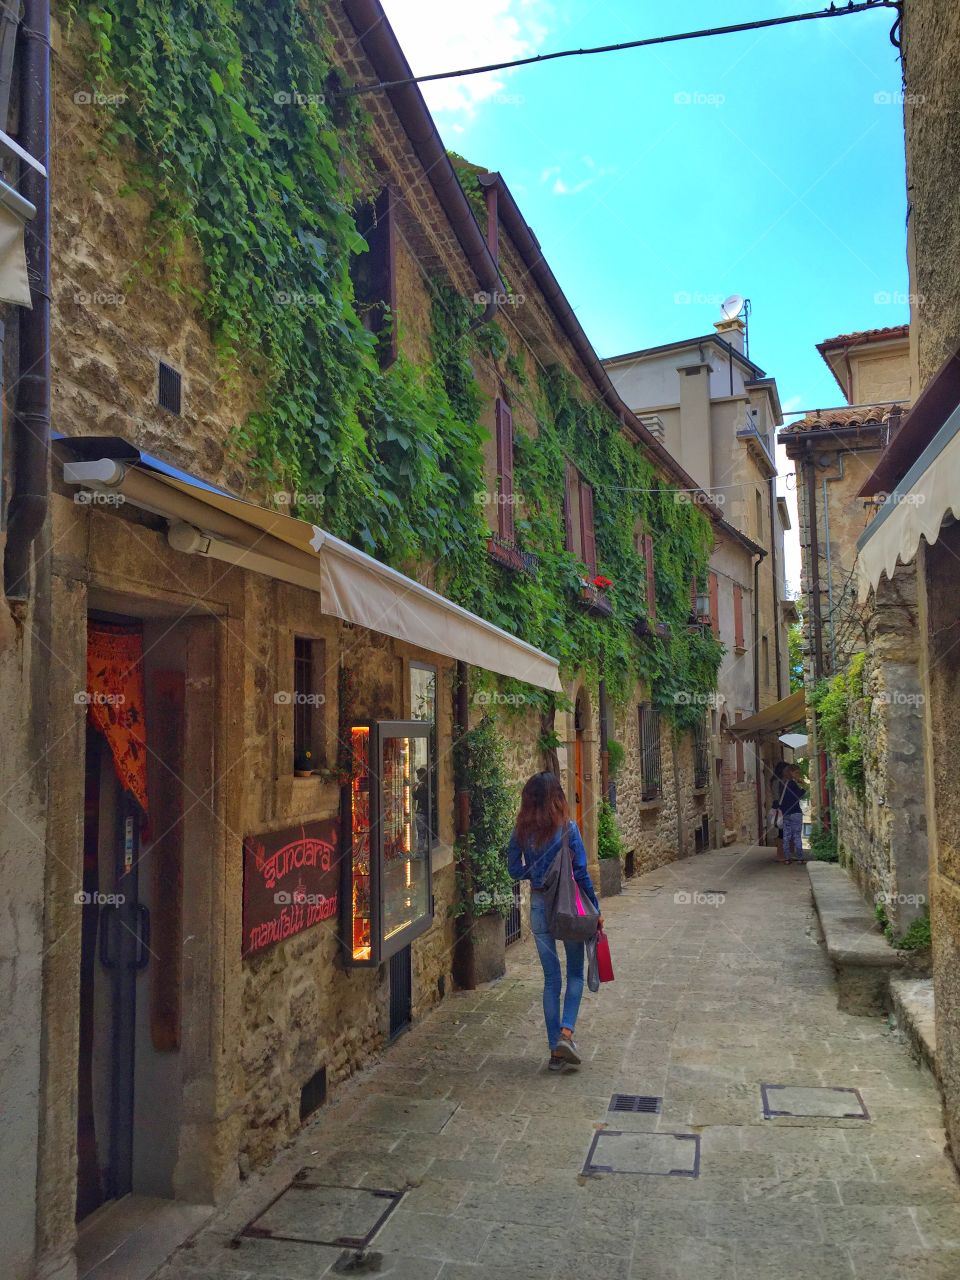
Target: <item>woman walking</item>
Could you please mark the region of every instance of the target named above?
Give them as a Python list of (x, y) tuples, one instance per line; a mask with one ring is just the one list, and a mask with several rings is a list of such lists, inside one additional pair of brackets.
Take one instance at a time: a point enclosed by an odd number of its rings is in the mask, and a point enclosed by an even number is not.
[(531, 884), (531, 923), (544, 975), (543, 1008), (550, 1054), (549, 1070), (561, 1071), (569, 1064), (578, 1065), (581, 1061), (573, 1036), (584, 984), (585, 944), (564, 942), (566, 956), (566, 989), (561, 1010), (562, 975), (556, 942), (548, 930), (542, 885), (547, 871), (561, 850), (564, 832), (567, 836), (576, 880), (599, 912), (599, 904), (587, 867), (586, 851), (576, 823), (570, 821), (567, 801), (559, 779), (552, 772), (541, 772), (531, 777), (524, 786), (515, 827), (508, 848), (508, 867), (513, 880), (529, 879)]

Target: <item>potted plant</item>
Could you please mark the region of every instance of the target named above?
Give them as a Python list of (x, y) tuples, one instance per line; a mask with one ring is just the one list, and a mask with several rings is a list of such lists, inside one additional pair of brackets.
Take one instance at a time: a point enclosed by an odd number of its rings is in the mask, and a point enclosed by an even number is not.
[(296, 754), (294, 764), (294, 773), (296, 777), (303, 778), (312, 776), (315, 766), (315, 759), (311, 748), (305, 748)]
[(622, 866), (623, 842), (614, 811), (608, 801), (604, 800), (600, 805), (598, 813), (598, 853), (600, 872), (600, 894), (602, 898), (619, 894), (622, 890)]
[(478, 984), (503, 975), (506, 969), (504, 917), (513, 901), (513, 885), (507, 866), (506, 853), (515, 813), (515, 794), (507, 779), (501, 736), (492, 717), (485, 717), (462, 738), (457, 749), (457, 768), (461, 786), (470, 793), (470, 827), (468, 835), (459, 843), (458, 876), (459, 900), (453, 911), (469, 930), (469, 943), (473, 951), (475, 976)]

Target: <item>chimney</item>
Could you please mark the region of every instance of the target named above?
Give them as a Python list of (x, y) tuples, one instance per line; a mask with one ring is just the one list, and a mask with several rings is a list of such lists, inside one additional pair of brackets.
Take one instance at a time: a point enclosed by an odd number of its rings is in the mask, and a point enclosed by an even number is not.
[(714, 326), (719, 336), (741, 353), (744, 353), (745, 339), (745, 325), (741, 316), (730, 319), (725, 319), (715, 322)]

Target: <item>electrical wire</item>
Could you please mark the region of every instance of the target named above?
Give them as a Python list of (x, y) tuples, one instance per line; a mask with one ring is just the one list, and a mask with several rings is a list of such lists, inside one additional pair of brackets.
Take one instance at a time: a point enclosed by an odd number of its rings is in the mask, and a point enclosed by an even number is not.
[(407, 86), (477, 75), (572, 57), (591, 56), (689, 40), (757, 30), (802, 22), (846, 16), (886, 8), (894, 9), (898, 15), (891, 33), (891, 42), (899, 49), (898, 34), (901, 18), (900, 0), (863, 0), (859, 4), (851, 1), (845, 7), (838, 7), (832, 3), (828, 9), (647, 38), (587, 48), (563, 50), (495, 63), (386, 81), (345, 86), (337, 96), (352, 96)]

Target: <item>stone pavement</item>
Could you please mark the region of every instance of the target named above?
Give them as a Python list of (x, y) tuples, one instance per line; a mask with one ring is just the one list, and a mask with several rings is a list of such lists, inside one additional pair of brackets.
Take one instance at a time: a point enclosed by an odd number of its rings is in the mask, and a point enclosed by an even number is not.
[[(617, 981), (585, 997), (577, 1033), (585, 1065), (557, 1076), (546, 1072), (539, 966), (530, 939), (511, 949), (508, 977), (479, 992), (456, 994), (387, 1051), (382, 1062), (345, 1086), (267, 1174), (248, 1180), (231, 1204), (157, 1275), (164, 1280), (309, 1280), (343, 1270), (351, 1252), (306, 1240), (361, 1236), (386, 1209), (389, 1213), (354, 1272), (411, 1280), (529, 1280), (552, 1277), (622, 1280), (828, 1280), (840, 1278), (955, 1280), (960, 1276), (960, 1190), (944, 1147), (938, 1092), (881, 1020), (839, 1013), (831, 970), (818, 940), (806, 869), (775, 865), (771, 851), (740, 848), (705, 854), (637, 878), (606, 909)], [(310, 1172), (261, 1219), (276, 1234), (301, 1239), (233, 1238), (305, 1169)], [(613, 1093), (662, 1097), (661, 1113), (608, 1111)], [(399, 1202), (328, 1186), (404, 1192)], [(768, 1110), (808, 1114), (765, 1118), (761, 1085), (798, 1087), (766, 1090)], [(582, 1173), (594, 1143), (593, 1164), (634, 1171)]]

